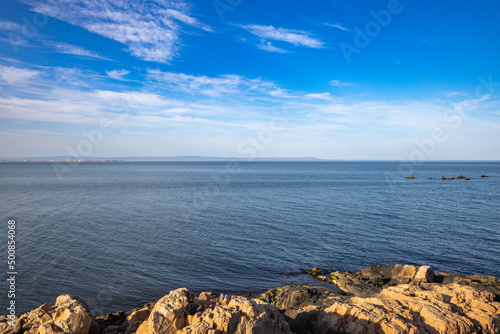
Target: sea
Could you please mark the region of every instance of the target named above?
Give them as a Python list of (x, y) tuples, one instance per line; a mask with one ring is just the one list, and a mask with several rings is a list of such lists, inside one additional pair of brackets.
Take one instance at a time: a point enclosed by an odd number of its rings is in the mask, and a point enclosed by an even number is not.
[[(0, 163), (0, 201), (2, 221), (0, 232), (0, 253), (3, 276), (0, 286), (0, 314), (7, 314), (9, 284), (8, 252), (9, 220), (15, 221), (15, 300), (17, 312), (25, 312), (47, 303), (54, 304), (57, 296), (64, 294), (78, 295), (86, 301), (95, 314), (131, 309), (162, 297), (175, 288), (186, 287), (193, 292), (210, 291), (216, 293), (254, 295), (283, 284), (320, 284), (307, 275), (309, 268), (358, 271), (365, 266), (391, 264), (431, 265), (437, 271), (500, 276), (500, 162), (199, 162), (19, 163)], [(457, 179), (459, 173), (471, 180)], [(410, 174), (416, 179), (406, 179)]]

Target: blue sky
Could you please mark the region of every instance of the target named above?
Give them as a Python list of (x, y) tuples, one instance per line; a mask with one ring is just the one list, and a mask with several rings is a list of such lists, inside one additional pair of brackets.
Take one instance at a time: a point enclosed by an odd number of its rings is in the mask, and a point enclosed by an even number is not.
[(194, 1), (4, 0), (0, 5), (0, 157), (49, 156), (103, 157), (192, 155), (251, 158), (258, 157), (316, 157), (329, 159), (446, 160), (500, 160), (500, 20), (500, 2), (487, 0), (479, 5), (468, 1), (314, 1), (198, 0)]

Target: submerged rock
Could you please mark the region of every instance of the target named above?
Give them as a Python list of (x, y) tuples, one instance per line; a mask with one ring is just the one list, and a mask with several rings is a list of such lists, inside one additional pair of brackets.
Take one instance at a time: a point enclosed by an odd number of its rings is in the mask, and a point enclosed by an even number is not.
[(317, 268), (318, 267), (313, 267), (315, 268), (312, 268), (309, 272), (310, 275), (314, 277), (318, 276), (319, 275), (323, 274), (323, 271)]

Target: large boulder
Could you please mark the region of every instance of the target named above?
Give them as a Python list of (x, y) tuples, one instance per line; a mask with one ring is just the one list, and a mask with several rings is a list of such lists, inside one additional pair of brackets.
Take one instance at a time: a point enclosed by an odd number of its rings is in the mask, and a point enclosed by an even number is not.
[(138, 327), (137, 334), (163, 334), (186, 333), (194, 334), (213, 333), (291, 333), (287, 323), (282, 321), (275, 307), (259, 300), (252, 300), (239, 296), (223, 296), (215, 297), (208, 293), (203, 293), (197, 298), (184, 287), (171, 292), (156, 303), (148, 318)]
[(83, 300), (76, 296), (64, 295), (58, 297), (54, 306), (52, 307), (48, 304), (44, 304), (30, 312), (23, 314), (17, 316), (14, 326), (8, 324), (5, 318), (0, 318), (0, 333), (11, 334), (23, 333), (30, 334), (88, 334), (92, 324), (92, 319), (89, 308)]

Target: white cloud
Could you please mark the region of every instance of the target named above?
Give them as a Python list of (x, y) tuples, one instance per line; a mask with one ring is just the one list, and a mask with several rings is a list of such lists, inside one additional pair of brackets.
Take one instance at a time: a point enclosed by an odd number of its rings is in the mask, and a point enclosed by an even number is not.
[(447, 97), (452, 97), (465, 96), (469, 95), (469, 93), (459, 92), (453, 91), (455, 92), (445, 91), (447, 92), (443, 92), (442, 94)]
[(92, 51), (87, 50), (78, 46), (62, 42), (45, 41), (44, 44), (48, 46), (50, 46), (57, 50), (58, 52), (66, 54), (70, 54), (83, 57), (100, 59), (105, 60), (110, 60), (107, 58), (103, 57)]
[(349, 86), (353, 86), (356, 84), (345, 82), (343, 82), (339, 80), (331, 80), (328, 84), (336, 87)]
[(290, 43), (296, 46), (300, 46), (312, 48), (323, 48), (323, 43), (319, 40), (315, 38), (311, 37), (309, 33), (303, 31), (280, 28), (269, 26), (251, 24), (249, 25), (241, 25), (240, 27), (257, 36), (263, 39), (268, 40), (272, 40), (285, 42)]
[(35, 78), (39, 76), (41, 72), (36, 70), (24, 69), (11, 66), (4, 66), (0, 65), (0, 79), (6, 82), (10, 85), (25, 85)]
[(183, 2), (157, 1), (153, 2), (141, 1), (127, 1), (123, 0), (115, 1), (85, 0), (63, 1), (23, 0), (33, 6), (32, 10), (67, 22), (84, 28), (89, 31), (119, 42), (127, 46), (129, 51), (135, 56), (150, 61), (167, 62), (176, 56), (179, 46), (179, 36), (182, 31), (179, 23), (208, 31), (212, 28), (202, 24), (187, 14), (187, 5)]
[(308, 98), (324, 100), (329, 100), (331, 97), (330, 93), (326, 92), (324, 93), (317, 93), (307, 94), (306, 97)]
[(23, 26), (18, 23), (10, 21), (0, 20), (0, 30), (7, 31), (21, 31), (22, 27)]
[(464, 100), (460, 102), (451, 104), (455, 110), (462, 113), (466, 111), (475, 111), (480, 106), (481, 102), (488, 101), (486, 100), (490, 99), (490, 95), (484, 95), (483, 97), (475, 99)]
[(96, 104), (89, 99), (83, 102), (79, 96), (70, 99), (44, 100), (13, 97), (0, 98), (0, 118), (6, 118), (27, 121), (52, 122), (75, 123), (98, 123), (102, 116)]
[(271, 42), (266, 42), (268, 43), (256, 44), (257, 48), (270, 52), (281, 53), (288, 53), (289, 51), (273, 46)]
[(339, 23), (334, 24), (328, 23), (323, 23), (327, 26), (339, 29), (340, 30), (347, 31), (351, 31), (351, 29), (346, 28)]
[(199, 93), (214, 97), (221, 96), (221, 94), (240, 94), (263, 93), (276, 89), (276, 85), (271, 82), (265, 81), (261, 79), (249, 79), (242, 76), (232, 74), (228, 75), (222, 75), (218, 77), (198, 76), (180, 73), (164, 72), (157, 70), (149, 70), (148, 73), (150, 80), (155, 81), (162, 85), (168, 85), (170, 88), (184, 92)]
[(127, 80), (123, 78), (127, 75), (130, 73), (129, 71), (125, 69), (120, 69), (122, 70), (116, 70), (106, 71), (107, 76), (113, 79), (120, 80)]
[(201, 23), (196, 19), (190, 16), (189, 16), (182, 12), (174, 9), (168, 9), (164, 10), (160, 10), (159, 13), (175, 19), (186, 24), (202, 29), (209, 32), (213, 32), (213, 29), (209, 26)]
[(95, 90), (94, 95), (98, 100), (107, 102), (108, 103), (115, 103), (121, 101), (123, 101), (132, 106), (138, 105), (143, 106), (157, 107), (176, 106), (182, 105), (182, 103), (174, 100), (166, 99), (157, 94), (146, 93), (133, 91), (129, 92), (120, 92), (104, 90)]

